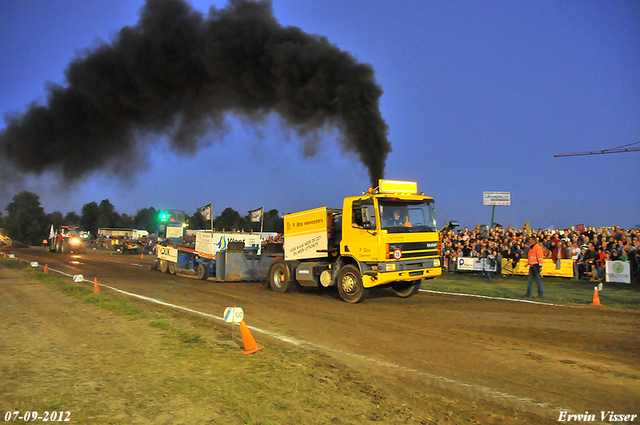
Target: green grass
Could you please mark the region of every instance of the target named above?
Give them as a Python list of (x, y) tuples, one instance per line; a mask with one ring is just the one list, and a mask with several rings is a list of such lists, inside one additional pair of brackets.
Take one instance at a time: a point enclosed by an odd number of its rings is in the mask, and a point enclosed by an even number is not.
[[(510, 298), (522, 298), (527, 289), (527, 276), (496, 276), (492, 279), (488, 280), (479, 274), (467, 273), (444, 272), (441, 277), (424, 281), (422, 289), (457, 293), (461, 293)], [(593, 301), (594, 289), (598, 282), (583, 281), (561, 278), (542, 277), (545, 290), (545, 300), (550, 302), (561, 303), (589, 304)], [(606, 306), (621, 308), (640, 309), (640, 285), (634, 285), (618, 283), (605, 283), (603, 285), (603, 290), (599, 292), (601, 303)], [(534, 296), (537, 290), (534, 281)]]

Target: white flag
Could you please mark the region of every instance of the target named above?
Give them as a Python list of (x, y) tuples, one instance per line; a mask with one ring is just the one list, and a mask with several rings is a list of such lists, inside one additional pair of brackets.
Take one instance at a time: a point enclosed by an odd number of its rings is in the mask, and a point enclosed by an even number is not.
[(260, 222), (263, 214), (264, 208), (265, 207), (261, 207), (261, 208), (251, 211), (248, 211), (250, 216), (250, 221), (253, 222)]
[(201, 214), (206, 221), (211, 220), (212, 210), (212, 202), (211, 204), (198, 208), (197, 212)]
[(55, 234), (53, 225), (52, 223), (50, 230), (49, 239), (53, 239), (55, 236)]

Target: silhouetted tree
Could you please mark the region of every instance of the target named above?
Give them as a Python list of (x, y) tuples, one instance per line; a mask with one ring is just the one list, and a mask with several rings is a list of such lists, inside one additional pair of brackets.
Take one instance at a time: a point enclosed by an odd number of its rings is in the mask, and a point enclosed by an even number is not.
[(236, 211), (229, 207), (228, 207), (219, 216), (214, 219), (215, 230), (220, 231), (224, 230), (229, 231), (250, 231), (251, 227), (251, 224), (247, 217), (243, 217)]
[(264, 231), (282, 233), (284, 229), (283, 218), (281, 218), (277, 209), (273, 209), (264, 213)]
[(200, 214), (197, 210), (193, 215), (189, 217), (189, 229), (196, 230), (211, 230), (211, 225), (209, 220), (205, 220), (201, 213)]
[(158, 211), (153, 207), (149, 208), (145, 208), (139, 209), (134, 217), (134, 228), (141, 230), (146, 230), (150, 233), (154, 233), (158, 222)]
[(92, 237), (97, 237), (98, 222), (98, 218), (100, 214), (99, 208), (97, 202), (91, 202), (84, 205), (81, 210), (81, 221), (80, 219), (81, 227), (85, 230), (90, 230)]
[(48, 237), (48, 230), (47, 217), (40, 203), (39, 196), (33, 192), (23, 191), (13, 197), (13, 201), (6, 208), (8, 214), (4, 221), (5, 231), (8, 236), (16, 241), (31, 245), (40, 245), (41, 241)]
[(71, 211), (66, 214), (63, 221), (64, 225), (73, 226), (80, 226), (81, 222), (81, 218), (75, 211)]
[(54, 228), (56, 229), (60, 227), (62, 225), (66, 225), (62, 213), (58, 211), (49, 214), (47, 214), (47, 221), (49, 224), (53, 224)]

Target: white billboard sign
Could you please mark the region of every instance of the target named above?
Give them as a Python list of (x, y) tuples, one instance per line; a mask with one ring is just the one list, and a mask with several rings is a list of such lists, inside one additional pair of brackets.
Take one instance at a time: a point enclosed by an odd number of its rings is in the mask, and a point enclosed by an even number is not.
[(630, 263), (621, 261), (606, 261), (605, 268), (605, 272), (606, 282), (610, 282), (631, 283)]
[(497, 268), (497, 262), (492, 267), (490, 259), (486, 258), (459, 257), (458, 260), (457, 270), (468, 271), (485, 271), (496, 272)]
[(483, 205), (489, 205), (510, 206), (510, 192), (492, 192), (485, 191), (483, 194)]

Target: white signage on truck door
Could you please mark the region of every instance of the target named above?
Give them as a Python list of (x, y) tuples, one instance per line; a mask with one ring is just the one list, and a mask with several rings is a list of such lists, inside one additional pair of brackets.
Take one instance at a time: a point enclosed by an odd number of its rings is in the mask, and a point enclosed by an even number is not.
[(483, 194), (483, 205), (491, 205), (506, 206), (510, 206), (510, 192), (489, 192), (485, 191)]
[(325, 207), (293, 214), (284, 215), (285, 236), (284, 241), (284, 254), (286, 260), (299, 259), (320, 258), (326, 256), (326, 252), (328, 248), (328, 236), (327, 209)]

